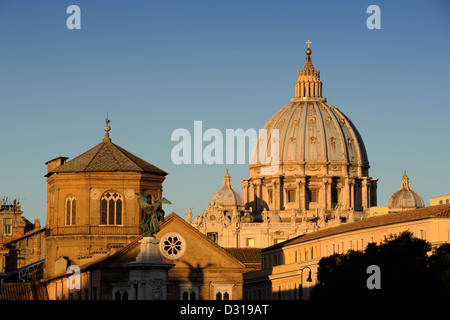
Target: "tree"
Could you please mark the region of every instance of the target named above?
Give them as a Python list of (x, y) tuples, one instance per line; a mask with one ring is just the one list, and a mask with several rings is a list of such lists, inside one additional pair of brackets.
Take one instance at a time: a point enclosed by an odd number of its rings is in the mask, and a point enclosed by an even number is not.
[[(415, 238), (410, 231), (406, 231), (396, 236), (392, 235), (387, 238), (380, 244), (370, 243), (364, 251), (349, 251), (345, 254), (336, 254), (320, 259), (319, 264), (317, 282), (311, 293), (311, 299), (343, 299), (347, 300), (374, 299), (417, 299), (435, 297), (439, 297), (449, 292), (448, 280), (450, 279), (450, 244), (437, 250), (431, 257), (427, 256), (431, 249), (431, 244), (424, 240)], [(381, 284), (379, 289), (368, 288), (367, 281), (371, 275), (367, 271), (372, 264), (380, 268)]]
[(450, 299), (450, 243), (446, 243), (434, 249), (433, 253), (429, 258), (432, 275), (434, 283), (434, 293), (437, 298), (443, 298)]

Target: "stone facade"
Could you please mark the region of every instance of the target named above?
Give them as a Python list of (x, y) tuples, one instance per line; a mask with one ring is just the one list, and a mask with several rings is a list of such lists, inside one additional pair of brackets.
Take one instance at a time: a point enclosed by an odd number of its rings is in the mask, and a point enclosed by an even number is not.
[[(5, 198), (0, 199), (0, 244), (6, 244), (6, 243), (22, 236), (27, 232), (32, 230), (36, 227), (23, 216), (23, 212), (20, 204), (17, 200), (9, 201)], [(37, 218), (37, 228), (39, 228), (39, 222)]]
[(44, 260), (46, 256), (46, 244), (45, 240), (46, 230), (45, 228), (38, 228), (40, 229), (33, 230), (18, 238), (12, 241), (7, 244), (7, 248), (9, 251), (6, 261), (7, 261), (7, 267), (5, 271), (10, 272), (16, 269), (19, 269), (35, 263), (35, 262)]
[(450, 203), (450, 194), (441, 196), (433, 197), (430, 200), (430, 205), (448, 204)]
[[(165, 298), (169, 300), (206, 300), (227, 299), (242, 300), (243, 276), (246, 266), (235, 257), (189, 225), (175, 213), (171, 213), (160, 226), (160, 230), (155, 236), (159, 242), (158, 248), (162, 263), (168, 266), (166, 286), (167, 290)], [(146, 286), (154, 286), (163, 285), (154, 279), (144, 279), (145, 283), (135, 276), (131, 277), (130, 266), (139, 262), (141, 246), (139, 237), (125, 247), (109, 257), (95, 263), (82, 267), (79, 274), (80, 289), (68, 288), (67, 283), (68, 275), (58, 276), (48, 281), (48, 291), (50, 299), (113, 300), (133, 299), (146, 294), (140, 289)]]
[[(369, 242), (380, 243), (388, 236), (392, 234), (398, 234), (404, 231), (411, 231), (415, 237), (429, 241), (433, 247), (450, 242), (450, 204), (416, 209), (376, 216), (303, 235), (277, 245), (262, 249), (262, 270), (249, 272), (244, 275), (244, 299), (268, 300), (275, 299), (287, 300), (308, 299), (310, 291), (316, 282), (319, 259), (337, 253), (345, 253), (349, 250), (364, 250)], [(311, 269), (311, 282), (307, 280)], [(301, 287), (302, 292), (298, 292)]]

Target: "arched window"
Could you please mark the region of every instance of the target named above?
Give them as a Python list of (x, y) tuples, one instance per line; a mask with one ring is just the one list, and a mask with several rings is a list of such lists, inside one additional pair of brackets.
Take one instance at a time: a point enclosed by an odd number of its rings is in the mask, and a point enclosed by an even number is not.
[(75, 225), (76, 217), (76, 200), (74, 196), (73, 195), (69, 195), (66, 199), (65, 204), (65, 214), (66, 218), (65, 221), (66, 225)]
[(122, 196), (118, 193), (113, 191), (109, 191), (104, 193), (101, 199), (101, 218), (100, 225), (122, 225)]

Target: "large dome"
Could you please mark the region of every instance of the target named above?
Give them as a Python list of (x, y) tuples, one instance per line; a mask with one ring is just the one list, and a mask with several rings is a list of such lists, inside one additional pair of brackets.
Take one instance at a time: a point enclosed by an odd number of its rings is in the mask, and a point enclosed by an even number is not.
[(424, 207), (424, 202), (421, 196), (410, 188), (410, 181), (408, 176), (407, 176), (405, 171), (401, 181), (401, 185), (400, 189), (393, 194), (390, 198), (388, 202), (388, 207), (390, 212), (395, 212)]
[[(267, 131), (269, 141), (273, 129), (278, 129), (279, 139), (279, 157), (280, 163), (296, 161), (320, 161), (334, 163), (349, 163), (358, 166), (368, 167), (369, 163), (365, 147), (362, 138), (349, 118), (344, 115), (339, 109), (324, 101), (311, 101), (299, 102), (295, 101), (290, 103), (282, 108), (269, 119), (264, 127)], [(270, 142), (268, 145), (268, 155), (272, 151)]]
[(376, 206), (377, 200), (376, 192), (377, 180), (369, 176), (369, 162), (365, 146), (360, 134), (350, 119), (336, 107), (328, 103), (322, 95), (322, 83), (320, 79), (320, 71), (314, 68), (311, 58), (311, 48), (306, 51), (307, 56), (303, 69), (298, 71), (297, 81), (295, 83), (295, 94), (288, 104), (277, 111), (265, 124), (254, 146), (250, 166), (250, 178), (241, 180), (244, 201), (247, 208), (252, 208), (252, 213), (260, 213), (264, 209), (278, 213), (282, 219), (290, 217), (292, 210), (303, 213), (308, 212), (308, 218), (316, 218), (319, 212), (323, 212), (330, 218), (340, 216), (341, 220), (347, 215), (361, 217), (369, 207)]
[[(348, 175), (350, 171), (361, 176), (367, 176), (369, 167), (368, 157), (364, 143), (358, 131), (350, 119), (336, 107), (328, 103), (322, 96), (322, 84), (319, 70), (315, 70), (310, 56), (312, 50), (308, 49), (306, 62), (302, 70), (298, 72), (298, 80), (295, 85), (295, 96), (290, 103), (278, 110), (266, 123), (254, 149), (250, 168), (255, 167), (264, 167), (269, 157), (276, 155), (280, 170), (277, 174), (282, 174), (289, 170), (289, 165), (296, 164), (306, 164), (306, 169), (319, 170), (319, 166), (328, 165), (324, 173), (332, 173), (336, 176), (343, 176)], [(271, 148), (278, 146), (278, 154)], [(256, 175), (260, 173), (260, 169), (255, 171)], [(261, 156), (265, 156), (265, 159), (261, 161)], [(273, 129), (277, 129), (276, 133)]]

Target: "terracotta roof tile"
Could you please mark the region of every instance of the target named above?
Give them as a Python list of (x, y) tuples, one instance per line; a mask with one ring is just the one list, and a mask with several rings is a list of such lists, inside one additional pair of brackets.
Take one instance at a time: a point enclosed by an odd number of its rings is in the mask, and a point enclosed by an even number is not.
[(0, 300), (48, 300), (48, 296), (45, 284), (37, 283), (2, 283), (0, 290)]
[(257, 264), (261, 263), (261, 258), (260, 254), (261, 252), (261, 248), (223, 248), (227, 251), (232, 255), (243, 263), (246, 264)]

